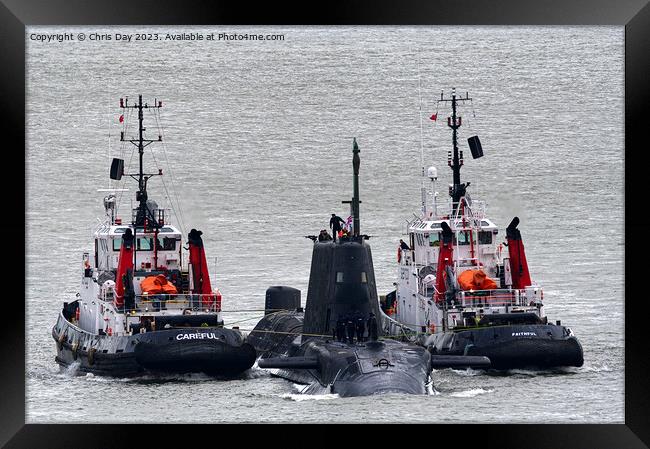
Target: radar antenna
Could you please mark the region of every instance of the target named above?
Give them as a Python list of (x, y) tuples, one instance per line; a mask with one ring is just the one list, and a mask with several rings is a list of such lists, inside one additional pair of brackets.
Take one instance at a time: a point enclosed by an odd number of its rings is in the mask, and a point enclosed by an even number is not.
[(442, 92), (440, 98), (437, 102), (451, 102), (452, 108), (452, 115), (448, 117), (447, 121), (448, 127), (452, 129), (453, 155), (450, 150), (448, 154), (448, 165), (452, 168), (453, 176), (453, 185), (450, 192), (452, 198), (454, 212), (457, 208), (461, 198), (465, 195), (466, 187), (471, 183), (461, 183), (460, 176), (460, 168), (464, 165), (463, 156), (463, 152), (458, 150), (457, 131), (462, 125), (462, 117), (457, 116), (457, 102), (472, 101), (467, 92), (465, 97), (459, 96), (457, 97), (455, 88), (452, 88), (451, 98), (445, 98)]
[(147, 196), (147, 181), (154, 176), (162, 175), (162, 169), (159, 169), (158, 173), (144, 173), (143, 162), (144, 148), (154, 142), (162, 142), (162, 135), (159, 135), (157, 140), (145, 139), (144, 136), (146, 129), (143, 125), (143, 109), (157, 109), (162, 107), (162, 101), (155, 100), (154, 105), (150, 106), (146, 103), (142, 103), (142, 95), (139, 95), (138, 103), (134, 105), (128, 105), (128, 98), (124, 99), (120, 97), (120, 108), (125, 109), (138, 109), (138, 121), (139, 125), (138, 130), (139, 134), (137, 139), (125, 139), (123, 130), (119, 139), (123, 142), (129, 142), (138, 147), (139, 157), (139, 169), (138, 173), (127, 175), (138, 181), (138, 190), (136, 193), (136, 199), (139, 203), (133, 224), (136, 226), (147, 226), (151, 228), (157, 228), (161, 226), (158, 219), (154, 215), (154, 211), (147, 207), (148, 194)]

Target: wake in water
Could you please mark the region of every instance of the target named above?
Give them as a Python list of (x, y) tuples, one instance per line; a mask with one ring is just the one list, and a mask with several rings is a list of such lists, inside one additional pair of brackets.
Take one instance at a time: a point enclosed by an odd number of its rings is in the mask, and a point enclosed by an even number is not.
[(480, 376), (485, 374), (485, 370), (477, 370), (470, 368), (466, 368), (468, 369), (461, 370), (455, 369), (451, 369), (450, 371), (457, 375), (467, 377), (471, 377)]
[(477, 388), (473, 389), (451, 393), (450, 396), (460, 398), (471, 398), (479, 395), (486, 394), (494, 392), (494, 391), (495, 390), (491, 389), (486, 390), (482, 388)]
[(78, 375), (79, 368), (81, 364), (81, 362), (80, 361), (76, 361), (64, 368), (59, 373), (66, 377), (73, 377)]
[(322, 387), (318, 388), (319, 392), (316, 393), (317, 389), (312, 385), (307, 385), (293, 384), (293, 388), (299, 393), (287, 393), (279, 395), (282, 398), (298, 402), (302, 401), (317, 400), (327, 400), (336, 399), (340, 397), (338, 394), (327, 393), (328, 389), (327, 387)]
[(281, 398), (297, 402), (306, 401), (331, 400), (340, 398), (338, 394), (310, 394), (298, 393), (296, 394), (287, 393), (280, 395)]

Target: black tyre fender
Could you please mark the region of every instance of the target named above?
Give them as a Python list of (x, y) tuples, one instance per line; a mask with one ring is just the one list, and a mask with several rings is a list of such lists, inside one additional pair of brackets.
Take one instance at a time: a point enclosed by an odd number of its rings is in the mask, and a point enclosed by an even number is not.
[(96, 348), (92, 347), (90, 349), (89, 347), (87, 358), (88, 360), (88, 364), (92, 366), (94, 364), (95, 360), (95, 356)]
[(71, 350), (73, 355), (73, 359), (76, 360), (77, 360), (78, 356), (79, 343), (78, 339), (76, 340), (74, 340), (71, 346)]
[(59, 350), (61, 350), (63, 346), (63, 343), (66, 339), (66, 333), (64, 332), (62, 332), (59, 336), (57, 340), (57, 346)]

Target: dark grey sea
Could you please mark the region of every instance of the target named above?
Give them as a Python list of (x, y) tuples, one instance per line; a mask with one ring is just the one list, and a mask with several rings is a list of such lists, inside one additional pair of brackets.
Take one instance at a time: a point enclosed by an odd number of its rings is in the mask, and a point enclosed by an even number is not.
[[(620, 27), (425, 27), (154, 27), (84, 28), (28, 27), (27, 32), (27, 192), (26, 419), (27, 423), (154, 422), (349, 422), (624, 423), (623, 166), (624, 29)], [(181, 204), (175, 222), (187, 233), (192, 228), (202, 229), (213, 280), (223, 293), (226, 324), (250, 330), (262, 315), (265, 289), (273, 284), (298, 287), (306, 300), (312, 243), (303, 237), (326, 227), (331, 213), (348, 214), (341, 201), (351, 198), (351, 148), (354, 135), (361, 149), (362, 228), (371, 238), (379, 294), (389, 293), (397, 275), (395, 251), (406, 221), (420, 208), (420, 97), (424, 118), (424, 164), (438, 167), (440, 191), (452, 178), (446, 162), (451, 137), (444, 123), (428, 121), (441, 92), (455, 87), (474, 99), (462, 108), (461, 143), (470, 135), (479, 134), (486, 157), (472, 161), (467, 148), (463, 179), (471, 181), (471, 197), (488, 201), (488, 214), (503, 228), (517, 214), (533, 278), (544, 287), (547, 315), (572, 329), (584, 346), (585, 364), (581, 368), (539, 372), (517, 370), (500, 374), (481, 371), (441, 370), (432, 373), (436, 394), (429, 396), (388, 395), (358, 398), (301, 395), (297, 386), (255, 367), (237, 380), (223, 381), (199, 375), (121, 379), (76, 375), (74, 369), (59, 371), (51, 331), (63, 302), (73, 299), (80, 283), (81, 252), (92, 248), (92, 233), (103, 213), (101, 188), (108, 188), (109, 157), (131, 158), (132, 148), (119, 145), (119, 97), (162, 99), (161, 121), (166, 143), (146, 152), (147, 167), (164, 169), (166, 190), (158, 178), (150, 180), (150, 195), (163, 204)], [(115, 40), (115, 35), (186, 33), (282, 34), (284, 40)], [(135, 185), (127, 185), (120, 213), (127, 218)], [(37, 41), (32, 36), (73, 33), (74, 40)], [(92, 39), (111, 34), (111, 41)]]

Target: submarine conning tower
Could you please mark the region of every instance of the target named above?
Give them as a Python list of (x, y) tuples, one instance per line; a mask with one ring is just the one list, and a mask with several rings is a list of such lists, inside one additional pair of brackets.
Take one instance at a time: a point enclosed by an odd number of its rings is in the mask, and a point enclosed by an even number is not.
[[(335, 242), (331, 241), (314, 241), (307, 299), (305, 310), (303, 332), (304, 338), (317, 335), (331, 335), (339, 319), (347, 316), (358, 315), (368, 318), (372, 312), (379, 321), (379, 305), (370, 245), (367, 242), (368, 236), (360, 234), (359, 197), (359, 185), (358, 180), (360, 161), (358, 144), (354, 138), (353, 143), (353, 199), (342, 203), (350, 204), (353, 220), (353, 227), (351, 235), (340, 238)], [(377, 332), (381, 333), (380, 325)]]

